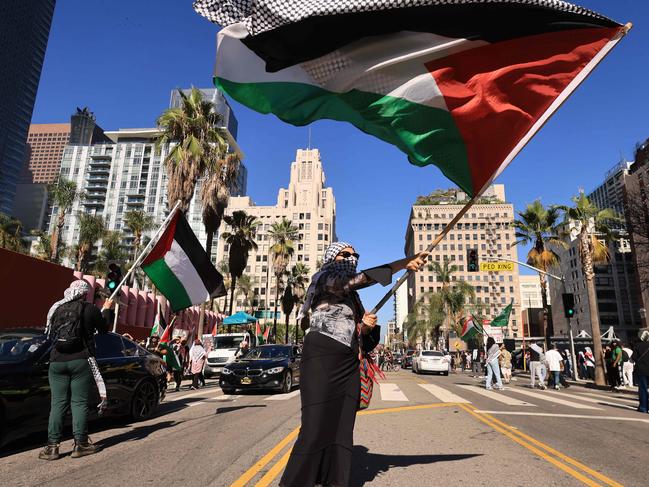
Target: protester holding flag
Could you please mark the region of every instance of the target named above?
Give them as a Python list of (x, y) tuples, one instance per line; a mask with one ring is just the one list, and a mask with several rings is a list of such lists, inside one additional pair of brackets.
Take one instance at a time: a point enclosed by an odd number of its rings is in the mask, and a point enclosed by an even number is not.
[(205, 383), (203, 378), (202, 382), (201, 378), (207, 354), (200, 339), (195, 339), (194, 344), (191, 348), (189, 353), (190, 361), (190, 368), (193, 378), (191, 389), (194, 390), (199, 388), (199, 380), (204, 387)]
[(494, 337), (488, 337), (485, 349), (486, 349), (486, 361), (487, 373), (485, 386), (487, 390), (491, 390), (493, 388), (492, 384), (494, 379), (496, 382), (496, 389), (501, 390), (503, 389), (500, 373), (499, 358), (501, 353), (500, 348), (495, 342)]
[(359, 256), (350, 244), (336, 241), (325, 250), (322, 269), (313, 276), (297, 320), (306, 319), (311, 312), (308, 331), (305, 337), (301, 366), (301, 384), (302, 426), (280, 483), (283, 487), (309, 487), (319, 484), (330, 486), (347, 486), (350, 474), (354, 423), (360, 397), (360, 385), (359, 354), (361, 350), (370, 351), (380, 342), (380, 331), (376, 324), (376, 316), (365, 311), (356, 290), (381, 282), (384, 286), (390, 282), (392, 274), (406, 268), (413, 271), (419, 270), (425, 263), (426, 254), (420, 254), (383, 266), (358, 273), (356, 269)]

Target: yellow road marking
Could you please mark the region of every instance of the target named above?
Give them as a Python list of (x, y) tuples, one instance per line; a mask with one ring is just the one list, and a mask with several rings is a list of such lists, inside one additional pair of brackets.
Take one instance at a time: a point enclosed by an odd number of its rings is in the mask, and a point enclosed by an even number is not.
[(280, 459), (255, 485), (255, 487), (267, 487), (275, 478), (279, 473), (283, 471), (289, 459), (292, 448), (290, 448)]
[(286, 436), (265, 455), (240, 477), (236, 481), (232, 483), (230, 487), (243, 487), (260, 471), (288, 444), (297, 436), (300, 428), (296, 427), (293, 431)]
[(574, 459), (569, 457), (547, 445), (504, 423), (489, 414), (480, 413), (485, 416), (495, 423), (497, 424), (530, 442), (542, 448), (548, 452), (556, 456), (578, 468), (608, 485), (612, 487), (623, 487), (623, 485), (590, 468)]
[(391, 408), (369, 409), (358, 412), (357, 416), (367, 415), (382, 414), (396, 412), (417, 410), (434, 408), (453, 407), (459, 405), (456, 403), (433, 403), (429, 404), (425, 404), (412, 406), (404, 406)]
[[(531, 444), (532, 443), (537, 445), (549, 452), (552, 452), (567, 462), (579, 467), (583, 466), (585, 472), (590, 473), (595, 471), (584, 466), (575, 460), (560, 453), (548, 446), (523, 434), (499, 421), (493, 421), (485, 415), (477, 413), (471, 408), (464, 404), (459, 404), (460, 407), (476, 418), (530, 451), (587, 485), (593, 487), (601, 486), (602, 485), (585, 476), (581, 473), (562, 463)], [(599, 480), (606, 479), (607, 485), (613, 485), (620, 486), (620, 484), (596, 472)], [(522, 437), (532, 440), (528, 443), (524, 441)], [(497, 423), (503, 424), (502, 427)]]

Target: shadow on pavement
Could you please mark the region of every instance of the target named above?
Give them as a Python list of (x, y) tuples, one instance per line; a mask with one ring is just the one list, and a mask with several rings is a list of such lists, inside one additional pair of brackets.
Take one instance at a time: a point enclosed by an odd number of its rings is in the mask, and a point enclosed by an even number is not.
[(215, 414), (221, 414), (248, 408), (264, 408), (267, 406), (265, 405), (243, 405), (241, 406), (223, 407), (217, 408)]
[(458, 461), (483, 455), (481, 454), (458, 454), (404, 455), (389, 455), (369, 453), (369, 449), (363, 446), (357, 445), (353, 447), (352, 460), (352, 471), (350, 483), (350, 487), (360, 487), (375, 480), (376, 477), (392, 468), (405, 467), (416, 465), (431, 464), (441, 462)]
[(176, 421), (165, 421), (157, 423), (143, 426), (138, 426), (128, 431), (122, 433), (107, 437), (97, 442), (96, 445), (102, 449), (102, 450), (124, 442), (138, 440), (146, 438), (147, 436), (155, 431), (175, 426), (182, 423), (183, 421), (178, 422)]

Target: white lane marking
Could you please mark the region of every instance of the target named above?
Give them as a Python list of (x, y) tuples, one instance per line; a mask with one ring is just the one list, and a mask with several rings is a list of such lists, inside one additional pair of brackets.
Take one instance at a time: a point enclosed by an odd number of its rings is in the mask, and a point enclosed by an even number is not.
[[(628, 404), (619, 403), (608, 400), (586, 397), (581, 395), (573, 394), (568, 397), (586, 402), (612, 406), (626, 408), (633, 410), (637, 408)], [(546, 391), (546, 393), (555, 394), (559, 395), (563, 393), (555, 391)]]
[(576, 396), (580, 396), (585, 395), (603, 399), (605, 400), (609, 400), (626, 402), (632, 404), (637, 405), (638, 401), (637, 398), (633, 399), (625, 398), (617, 396), (608, 396), (603, 394), (599, 394), (583, 392), (584, 393), (575, 393)]
[(282, 401), (292, 399), (292, 398), (297, 396), (301, 393), (299, 389), (286, 394), (278, 394), (271, 396), (265, 398), (265, 400), (272, 401)]
[(458, 387), (468, 390), (486, 397), (490, 399), (509, 405), (514, 406), (528, 406), (535, 407), (535, 404), (533, 404), (507, 396), (502, 392), (496, 392), (484, 389), (478, 386), (466, 385), (458, 385)]
[(539, 391), (535, 392), (523, 390), (517, 387), (509, 390), (515, 393), (524, 395), (538, 399), (578, 409), (601, 410), (602, 408), (581, 404), (556, 397), (550, 394), (545, 394), (544, 391)]
[(220, 388), (215, 388), (217, 389), (212, 389), (184, 395), (180, 396), (173, 395), (171, 396), (167, 395), (164, 402), (172, 402), (192, 397), (199, 396), (204, 395), (202, 396), (207, 396), (216, 392), (219, 396), (222, 392)]
[(471, 403), (471, 402), (445, 389), (433, 384), (419, 384), (419, 386), (423, 388), (442, 402), (453, 403)]
[(409, 400), (405, 395), (395, 383), (385, 383), (379, 382), (380, 390), (381, 400), (386, 401), (399, 401), (406, 402)]
[(520, 411), (502, 411), (480, 410), (473, 410), (477, 413), (497, 415), (507, 415), (530, 416), (565, 418), (587, 419), (591, 420), (595, 419), (600, 420), (609, 420), (628, 421), (649, 423), (649, 419), (628, 417), (604, 416), (583, 415), (575, 414), (549, 413), (526, 412)]
[(191, 407), (211, 402), (222, 401), (228, 401), (232, 400), (232, 401), (242, 397), (243, 396), (237, 395), (219, 395), (221, 396), (211, 398), (196, 402), (188, 404), (188, 407)]

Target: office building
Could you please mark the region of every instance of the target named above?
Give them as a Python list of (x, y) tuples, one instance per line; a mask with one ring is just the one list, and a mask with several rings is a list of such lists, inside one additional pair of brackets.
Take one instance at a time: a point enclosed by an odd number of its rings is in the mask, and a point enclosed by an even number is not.
[(71, 125), (68, 123), (62, 123), (58, 124), (30, 124), (27, 141), (29, 150), (28, 165), (32, 175), (32, 183), (53, 183), (58, 179), (63, 151), (70, 139), (70, 129)]
[[(324, 251), (329, 244), (337, 240), (335, 229), (336, 209), (333, 189), (325, 187), (325, 178), (319, 149), (299, 149), (290, 167), (290, 178), (288, 188), (279, 188), (276, 205), (257, 206), (249, 196), (235, 197), (230, 198), (226, 214), (230, 215), (235, 211), (244, 211), (249, 215), (256, 217), (260, 224), (257, 228), (256, 237), (257, 249), (250, 252), (245, 274), (251, 277), (254, 287), (255, 299), (252, 306), (259, 315), (270, 319), (275, 306), (276, 282), (272, 267), (272, 257), (270, 253), (272, 242), (268, 233), (273, 223), (279, 222), (284, 218), (290, 220), (299, 230), (299, 238), (295, 245), (295, 252), (289, 264), (289, 270), (296, 262), (301, 262), (309, 268), (311, 274), (315, 273), (324, 255)], [(227, 261), (228, 247), (224, 239), (219, 239), (217, 255)], [(233, 311), (250, 310), (242, 296), (236, 296)], [(280, 323), (284, 320), (279, 303), (278, 308)], [(229, 231), (228, 225), (223, 225), (223, 231)], [(229, 296), (220, 300), (223, 306)], [(281, 285), (279, 292), (281, 297), (282, 290)]]
[[(516, 261), (518, 257), (518, 249), (515, 245), (514, 227), (510, 224), (514, 218), (513, 204), (506, 203), (504, 185), (496, 184), (489, 188), (483, 196), (451, 230), (429, 256), (429, 261), (443, 264), (444, 259), (457, 266), (457, 271), (453, 273), (451, 287), (455, 281), (465, 281), (472, 285), (477, 293), (473, 309), (489, 319), (495, 318), (513, 299), (514, 305), (507, 336), (518, 337), (521, 303), (518, 270), (497, 272), (487, 271), (469, 272), (467, 260), (469, 250), (477, 250), (481, 262), (503, 258)], [(468, 199), (466, 194), (458, 189), (436, 191), (428, 196), (418, 198), (411, 211), (406, 232), (405, 252), (408, 256), (424, 250), (462, 208)], [(428, 266), (408, 278), (408, 309), (413, 311), (415, 303), (421, 299), (426, 300), (429, 293), (439, 292), (442, 286), (435, 274)]]
[(33, 110), (51, 25), (56, 0), (1, 0), (0, 5), (0, 74), (2, 81), (0, 85), (0, 212), (12, 215), (16, 188), (25, 161), (27, 136)]

